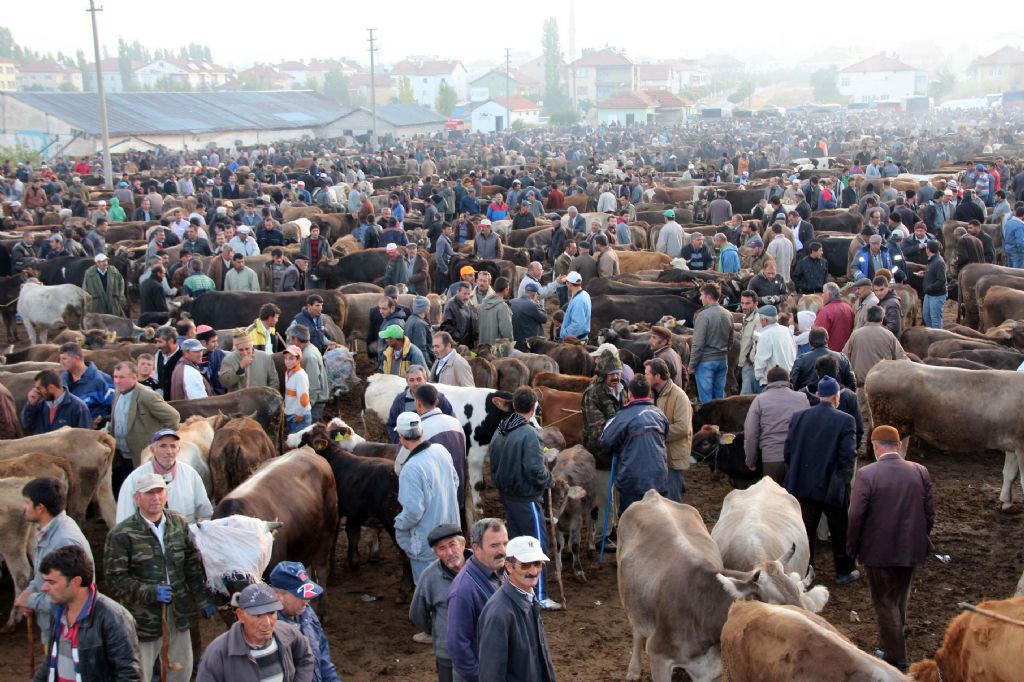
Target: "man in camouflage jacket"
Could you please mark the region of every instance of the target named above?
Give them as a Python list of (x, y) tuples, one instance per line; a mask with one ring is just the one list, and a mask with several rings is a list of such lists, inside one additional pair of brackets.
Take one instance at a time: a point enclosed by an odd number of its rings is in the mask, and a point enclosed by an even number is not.
[(597, 360), (594, 377), (582, 395), (581, 406), (584, 429), (584, 445), (594, 456), (600, 469), (610, 468), (611, 459), (606, 449), (601, 443), (601, 436), (606, 423), (615, 416), (622, 405), (622, 364), (610, 351), (604, 351)]
[[(215, 608), (205, 587), (206, 578), (200, 555), (191, 539), (185, 517), (165, 507), (167, 492), (163, 476), (148, 474), (137, 479), (133, 488), (137, 511), (113, 528), (107, 536), (104, 555), (106, 581), (109, 595), (127, 608), (136, 621), (142, 659), (143, 682), (149, 681), (162, 644), (162, 615), (166, 610), (170, 637), (169, 663), (180, 663), (182, 668), (167, 675), (170, 682), (189, 682), (193, 666), (193, 656), (189, 632), (190, 618), (194, 616), (193, 599), (205, 617), (213, 616)], [(158, 536), (162, 532), (162, 543)]]

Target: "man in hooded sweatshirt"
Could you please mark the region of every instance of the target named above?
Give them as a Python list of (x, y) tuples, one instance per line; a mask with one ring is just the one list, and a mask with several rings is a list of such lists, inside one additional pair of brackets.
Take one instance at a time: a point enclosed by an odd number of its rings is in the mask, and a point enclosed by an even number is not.
[(505, 300), (508, 294), (509, 282), (506, 277), (498, 277), (494, 282), (492, 290), (485, 298), (478, 313), (478, 336), (477, 343), (482, 344), (493, 344), (500, 338), (512, 340), (513, 336), (511, 309)]

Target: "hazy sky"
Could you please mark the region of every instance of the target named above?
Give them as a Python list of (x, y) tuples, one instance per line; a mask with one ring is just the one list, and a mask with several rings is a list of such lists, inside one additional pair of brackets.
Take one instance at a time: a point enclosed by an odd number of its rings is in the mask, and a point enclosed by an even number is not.
[[(178, 47), (191, 41), (210, 45), (216, 62), (240, 68), (255, 63), (346, 56), (368, 64), (366, 27), (376, 27), (380, 38), (378, 58), (386, 64), (410, 55), (435, 55), (471, 63), (478, 60), (502, 61), (506, 46), (521, 54), (539, 55), (542, 23), (550, 15), (559, 21), (563, 53), (568, 53), (570, 0), (551, 0), (545, 3), (432, 3), (419, 0), (299, 3), (259, 0), (239, 3), (214, 0), (194, 5), (140, 3), (136, 0), (98, 0), (101, 41), (116, 55), (117, 38), (138, 39), (150, 47)], [(767, 58), (779, 63), (795, 63), (811, 55), (843, 65), (882, 50), (903, 55), (910, 43), (915, 62), (955, 58), (964, 65), (979, 53), (988, 53), (1005, 44), (1024, 45), (1019, 34), (994, 32), (990, 12), (959, 12), (944, 14), (909, 2), (863, 10), (855, 5), (805, 5), (746, 0), (712, 3), (653, 2), (633, 3), (618, 0), (576, 0), (576, 49), (609, 45), (625, 49), (630, 58), (657, 60), (725, 52), (744, 59)], [(92, 38), (86, 0), (56, 0), (46, 7), (12, 1), (1, 19), (20, 44), (43, 51), (84, 49), (91, 60)], [(933, 69), (939, 64), (914, 63), (918, 68)], [(60, 19), (49, 20), (43, 15), (59, 11)]]

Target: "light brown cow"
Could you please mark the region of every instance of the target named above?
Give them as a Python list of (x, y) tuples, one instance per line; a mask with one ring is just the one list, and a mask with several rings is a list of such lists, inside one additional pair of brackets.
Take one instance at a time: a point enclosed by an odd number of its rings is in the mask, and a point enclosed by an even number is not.
[(813, 680), (817, 682), (846, 682), (850, 680), (870, 680), (874, 682), (894, 682), (908, 679), (889, 664), (862, 651), (823, 618), (798, 607), (766, 604), (755, 601), (735, 601), (731, 607), (721, 636), (722, 682), (791, 682), (797, 680)]
[(667, 255), (659, 252), (637, 251), (633, 252), (627, 251), (618, 251), (620, 273), (635, 273), (644, 270), (663, 270), (671, 267), (671, 258)]
[(999, 325), (1008, 320), (1017, 320), (1024, 319), (1024, 292), (1004, 286), (994, 286), (989, 288), (982, 304), (982, 312), (983, 328), (987, 329)]
[(544, 426), (557, 426), (563, 434), (567, 446), (579, 445), (582, 441), (583, 422), (581, 411), (582, 393), (562, 391), (542, 386), (534, 389), (538, 396)]
[[(20, 594), (28, 585), (32, 577), (32, 567), (29, 557), (29, 547), (30, 535), (34, 526), (26, 521), (23, 511), (22, 488), (36, 476), (5, 478), (0, 479), (0, 554), (10, 573), (14, 587), (14, 596)], [(0, 631), (11, 632), (20, 617), (20, 612), (12, 607), (8, 621)]]
[(980, 321), (980, 302), (977, 296), (976, 286), (979, 279), (987, 275), (999, 274), (1015, 276), (1020, 276), (1021, 271), (1017, 269), (985, 263), (972, 263), (961, 269), (958, 275), (958, 284), (959, 300), (961, 307), (960, 311), (964, 324), (977, 329)]
[(531, 385), (535, 387), (546, 387), (563, 391), (568, 391), (582, 393), (590, 384), (592, 377), (579, 375), (570, 375), (553, 372), (540, 372), (532, 380)]
[(213, 486), (214, 500), (221, 500), (235, 488), (249, 478), (263, 463), (277, 455), (276, 448), (259, 423), (248, 417), (237, 417), (229, 420), (218, 428), (209, 449), (209, 463)]
[(765, 602), (800, 606), (816, 612), (822, 609), (828, 597), (828, 590), (820, 585), (807, 592), (796, 575), (787, 575), (778, 561), (765, 562), (753, 571), (725, 570), (717, 545), (711, 537), (698, 511), (691, 506), (671, 502), (652, 489), (640, 501), (630, 505), (620, 518), (618, 528), (618, 583), (621, 600), (632, 628), (633, 646), (626, 679), (633, 682), (641, 679), (641, 649), (645, 647), (650, 661), (653, 682), (670, 682), (674, 668), (683, 668), (695, 682), (710, 682), (719, 678), (722, 668), (718, 643), (731, 605), (737, 599), (758, 599)]
[[(906, 455), (910, 435), (916, 436), (926, 445), (943, 451), (972, 453), (987, 449), (1001, 450), (1006, 453), (999, 499), (1005, 511), (1012, 506), (1011, 486), (1018, 470), (1024, 470), (1024, 420), (1013, 418), (1024, 400), (1024, 374), (999, 370), (971, 370), (949, 367), (938, 367), (903, 361), (883, 360), (873, 367), (866, 377), (865, 386), (873, 423), (895, 426), (903, 437), (900, 454)], [(955, 419), (938, 419), (936, 415), (956, 415)]]
[[(213, 500), (213, 488), (209, 462), (209, 454), (216, 430), (231, 418), (222, 414), (206, 417), (195, 415), (190, 417), (179, 426), (177, 433), (180, 438), (177, 460), (185, 462), (195, 469), (203, 481), (208, 496)], [(141, 451), (140, 462), (145, 463), (152, 458), (151, 446), (147, 446)]]
[(973, 682), (978, 680), (1001, 681), (1020, 680), (1022, 675), (1021, 652), (1024, 647), (1024, 628), (1020, 624), (1024, 619), (1024, 596), (998, 601), (985, 601), (978, 605), (979, 609), (1015, 620), (1017, 624), (1007, 623), (985, 615), (969, 612), (962, 613), (953, 619), (947, 628), (942, 645), (936, 652), (934, 660), (926, 660), (911, 665), (910, 678), (923, 682)]

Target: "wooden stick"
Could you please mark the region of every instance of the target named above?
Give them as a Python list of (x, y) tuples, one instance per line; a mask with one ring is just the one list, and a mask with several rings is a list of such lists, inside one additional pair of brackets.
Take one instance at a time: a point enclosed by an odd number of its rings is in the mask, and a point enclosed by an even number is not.
[(977, 614), (1017, 626), (1024, 627), (1024, 621), (1017, 620), (1003, 615), (1001, 614), (979, 608), (971, 604), (964, 602), (958, 604), (959, 608), (973, 612)]
[(160, 665), (161, 682), (167, 682), (168, 672), (168, 662), (169, 656), (170, 636), (168, 620), (168, 606), (164, 603), (161, 607), (162, 635), (162, 639)]
[(35, 674), (36, 666), (36, 654), (34, 636), (34, 622), (33, 613), (29, 612), (25, 617), (26, 629), (28, 641), (30, 668), (29, 674), (31, 676)]
[[(547, 492), (549, 511), (549, 520), (551, 540), (554, 553), (558, 553), (558, 542), (555, 535), (556, 531), (555, 521), (553, 513), (552, 493), (552, 489), (548, 487)], [(565, 598), (564, 587), (562, 576), (562, 571), (560, 570), (561, 562), (561, 558), (559, 554), (555, 563), (556, 571), (556, 576), (558, 583), (561, 602), (563, 609), (568, 610), (568, 606)]]

